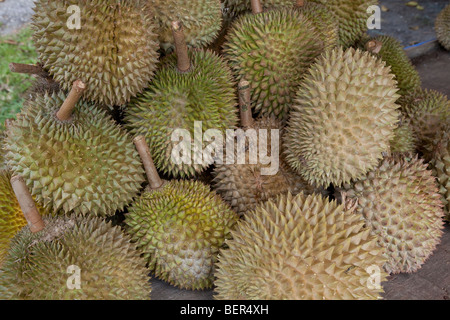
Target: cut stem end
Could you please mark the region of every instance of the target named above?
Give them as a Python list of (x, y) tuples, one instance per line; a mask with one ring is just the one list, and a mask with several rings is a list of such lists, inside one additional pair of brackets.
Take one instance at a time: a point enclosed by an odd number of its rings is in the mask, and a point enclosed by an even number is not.
[(82, 95), (86, 88), (85, 84), (80, 80), (76, 80), (73, 84), (73, 86), (69, 94), (63, 104), (60, 108), (56, 114), (56, 117), (61, 121), (66, 121), (70, 119), (72, 115), (73, 110), (80, 99)]

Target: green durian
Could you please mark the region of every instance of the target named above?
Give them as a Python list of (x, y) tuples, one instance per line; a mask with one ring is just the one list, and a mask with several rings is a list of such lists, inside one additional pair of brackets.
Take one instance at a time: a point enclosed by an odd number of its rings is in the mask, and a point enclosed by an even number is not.
[(76, 103), (74, 112), (69, 120), (62, 121), (57, 118), (56, 114), (67, 97), (63, 92), (51, 95), (37, 95), (34, 100), (27, 100), (16, 120), (8, 128), (5, 144), (7, 164), (15, 174), (21, 175), (25, 180), (30, 192), (43, 207), (53, 211), (61, 210), (66, 213), (73, 212), (77, 214), (106, 216), (115, 214), (116, 210), (122, 210), (137, 195), (144, 180), (144, 172), (137, 152), (128, 133), (116, 124), (112, 118), (96, 106), (82, 100)]
[(390, 151), (393, 153), (414, 153), (416, 149), (415, 145), (416, 141), (415, 135), (409, 120), (404, 117), (401, 117), (398, 126), (394, 131), (394, 136), (390, 143)]
[(187, 44), (192, 47), (200, 48), (205, 47), (214, 41), (218, 34), (221, 28), (222, 18), (221, 4), (220, 0), (146, 0), (149, 4), (155, 19), (158, 23), (158, 27), (157, 31), (161, 47), (166, 50), (174, 48), (171, 25), (171, 21), (181, 21), (184, 27)]
[[(91, 101), (111, 107), (115, 105), (123, 106), (134, 96), (148, 86), (157, 67), (159, 46), (157, 41), (156, 24), (146, 8), (146, 0), (122, 0), (118, 1), (102, 0), (83, 1), (73, 0), (38, 0), (35, 4), (34, 14), (32, 19), (33, 39), (40, 60), (53, 78), (65, 90), (70, 90), (73, 82), (81, 79), (88, 87), (83, 97)], [(76, 26), (78, 16), (80, 24)]]
[(450, 4), (448, 4), (438, 15), (435, 22), (435, 30), (437, 37), (437, 38), (440, 43), (445, 49), (450, 51)]
[[(32, 234), (28, 227), (23, 228), (11, 241), (11, 248), (0, 272), (0, 299), (49, 300), (145, 300), (150, 298), (151, 287), (145, 262), (136, 247), (119, 227), (115, 227), (97, 217), (86, 217), (62, 216), (53, 218), (44, 218), (45, 227), (42, 231)], [(70, 287), (77, 284), (75, 280), (70, 278), (75, 276), (74, 270), (79, 270), (80, 281), (79, 289)]]
[(367, 12), (369, 7), (378, 4), (378, 0), (309, 0), (309, 1), (322, 4), (331, 12), (336, 16), (339, 27), (339, 44), (345, 48), (347, 48), (355, 43), (367, 30), (367, 22), (371, 14)]
[[(178, 163), (172, 157), (174, 148), (180, 145), (180, 141), (173, 141), (172, 136), (177, 129), (187, 130), (193, 140), (201, 138), (195, 132), (196, 123), (200, 125), (202, 135), (209, 129), (215, 129), (224, 134), (226, 129), (232, 129), (236, 127), (238, 121), (233, 77), (230, 70), (221, 57), (211, 51), (189, 50), (190, 69), (186, 72), (180, 72), (177, 65), (178, 56), (174, 54), (169, 56), (164, 60), (151, 85), (145, 92), (130, 103), (126, 110), (125, 120), (130, 131), (136, 135), (144, 135), (149, 145), (157, 169), (172, 177), (191, 178), (203, 172), (211, 163), (209, 160), (195, 161), (198, 154), (193, 147), (190, 160)], [(204, 140), (202, 147), (206, 145)]]
[(227, 40), (224, 45), (224, 54), (233, 70), (238, 81), (245, 79), (250, 82), (252, 87), (251, 96), (255, 106), (255, 111), (265, 116), (273, 115), (282, 120), (286, 120), (293, 100), (306, 70), (314, 60), (323, 50), (325, 45), (321, 39), (320, 35), (310, 20), (298, 10), (282, 8), (277, 10), (270, 10), (255, 14), (248, 14), (238, 17), (232, 26), (227, 36)]
[(385, 254), (388, 260), (384, 267), (388, 273), (393, 274), (404, 272), (414, 272), (419, 269), (434, 251), (443, 232), (443, 209), (435, 179), (425, 163), (416, 156), (412, 158), (397, 156), (387, 156), (378, 167), (370, 172), (364, 177), (344, 187), (346, 194), (350, 199), (358, 200), (356, 212), (363, 216), (365, 224), (378, 239), (379, 244), (386, 248)]
[(426, 159), (429, 159), (431, 150), (428, 150), (428, 146), (432, 146), (434, 140), (439, 132), (443, 130), (443, 128), (450, 117), (450, 100), (443, 94), (437, 91), (419, 88), (400, 98), (398, 102), (401, 106), (401, 111), (410, 122), (417, 139), (417, 143), (416, 144), (418, 151), (424, 153)]
[[(372, 44), (374, 45), (373, 48), (377, 48), (378, 53), (372, 52), (378, 57), (385, 61), (387, 66), (391, 66), (391, 71), (395, 76), (399, 90), (398, 93), (402, 96), (421, 87), (421, 80), (419, 74), (406, 54), (400, 42), (392, 36), (387, 36), (383, 35), (372, 38), (366, 42), (366, 46)], [(367, 48), (370, 52), (371, 48)]]
[(225, 239), (230, 237), (230, 231), (236, 222), (238, 217), (224, 201), (207, 186), (197, 181), (182, 180), (178, 181), (173, 180), (164, 183), (159, 189), (149, 190), (144, 193), (133, 203), (125, 217), (126, 229), (138, 247), (142, 251), (151, 271), (160, 279), (180, 288), (195, 290), (211, 288), (214, 280), (213, 272), (219, 249), (223, 247)]
[[(301, 193), (294, 197), (289, 193), (263, 203), (246, 215), (245, 219), (238, 222), (236, 227), (232, 232), (232, 240), (225, 241), (229, 248), (221, 250), (215, 273), (216, 299), (246, 300), (255, 299), (294, 300), (379, 299), (382, 291), (381, 282), (385, 281), (387, 275), (382, 268), (387, 259), (383, 256), (384, 249), (377, 244), (377, 240), (364, 225), (360, 214), (356, 214), (349, 204), (339, 206), (335, 200), (331, 202), (319, 195), (305, 195)], [(379, 283), (372, 283), (371, 273), (377, 272)]]
[(439, 191), (442, 196), (441, 198), (444, 205), (445, 219), (450, 223), (450, 125), (448, 122), (442, 131), (440, 131), (433, 142), (433, 144), (430, 148), (431, 153), (430, 155), (431, 159), (430, 161), (434, 176), (436, 177), (439, 184)]
[(350, 48), (345, 51), (340, 47), (323, 54), (309, 70), (301, 86), (291, 112), (284, 139), (287, 161), (296, 171), (297, 169), (308, 183), (326, 187), (331, 183), (338, 186), (353, 179), (361, 178), (369, 171), (377, 166), (383, 152), (389, 151), (389, 143), (394, 136), (394, 130), (397, 126), (399, 113), (396, 109), (400, 107), (395, 103), (399, 97), (394, 77), (384, 62), (368, 53)]

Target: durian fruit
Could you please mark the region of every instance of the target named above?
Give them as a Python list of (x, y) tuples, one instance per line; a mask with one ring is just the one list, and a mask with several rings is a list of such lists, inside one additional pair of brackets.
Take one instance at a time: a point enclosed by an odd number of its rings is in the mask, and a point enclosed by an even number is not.
[(372, 13), (366, 12), (370, 6), (379, 4), (377, 0), (309, 0), (312, 2), (322, 4), (331, 12), (335, 15), (339, 26), (339, 44), (345, 48), (346, 48), (354, 44), (367, 30), (367, 21)]
[(443, 127), (450, 117), (450, 100), (443, 94), (437, 91), (419, 88), (400, 98), (398, 102), (401, 106), (401, 111), (409, 120), (416, 136), (417, 140), (417, 147), (419, 151), (425, 154), (425, 158), (429, 159), (430, 150), (427, 150), (427, 146), (431, 146), (438, 133), (443, 130)]
[(298, 10), (286, 8), (274, 10), (261, 11), (256, 4), (253, 9), (253, 14), (248, 14), (238, 17), (232, 26), (227, 36), (223, 51), (238, 80), (245, 79), (251, 82), (252, 90), (252, 100), (255, 105), (255, 110), (265, 116), (273, 115), (282, 120), (286, 120), (300, 82), (306, 70), (314, 60), (324, 49), (324, 44), (320, 35), (312, 22)]
[(389, 143), (393, 138), (399, 115), (396, 102), (398, 98), (396, 83), (389, 67), (386, 67), (384, 62), (368, 53), (350, 48), (345, 51), (340, 47), (323, 54), (309, 70), (303, 82), (291, 111), (285, 136), (286, 159), (293, 168), (299, 171), (307, 182), (326, 187), (331, 183), (337, 187), (346, 182), (363, 177), (368, 171), (376, 167), (384, 152), (389, 150)]
[(394, 136), (390, 143), (390, 151), (393, 153), (414, 153), (416, 149), (416, 140), (415, 135), (410, 123), (409, 119), (408, 119), (403, 116), (400, 119), (398, 126), (394, 131)]
[(79, 99), (86, 86), (80, 81), (76, 81), (70, 94), (66, 96), (63, 92), (51, 95), (39, 95), (33, 100), (27, 101), (17, 119), (7, 130), (7, 137), (5, 141), (6, 157), (8, 165), (14, 173), (23, 176), (31, 192), (38, 202), (46, 208), (53, 211), (61, 210), (66, 213), (73, 211), (77, 214), (106, 216), (115, 214), (116, 210), (122, 210), (137, 195), (144, 180), (144, 173), (136, 150), (128, 133), (118, 126), (106, 112), (89, 103)]
[[(252, 3), (251, 5), (252, 0), (223, 0), (223, 4), (224, 8), (228, 10), (232, 16), (236, 16), (251, 10)], [(261, 5), (264, 10), (271, 9), (292, 8), (299, 4), (303, 4), (303, 1), (293, 0), (262, 0)]]
[(151, 290), (148, 275), (148, 270), (145, 266), (145, 262), (128, 236), (123, 233), (120, 227), (115, 227), (97, 217), (61, 216), (43, 219), (44, 225), (42, 231), (32, 232), (30, 227), (25, 227), (11, 240), (11, 247), (0, 272), (0, 299), (43, 300), (137, 300), (149, 299)]
[(26, 225), (26, 221), (15, 196), (10, 183), (11, 175), (7, 170), (0, 170), (0, 269), (9, 248), (10, 241), (18, 231)]
[(437, 38), (440, 43), (445, 49), (450, 51), (450, 4), (448, 4), (438, 15), (435, 22), (435, 30), (437, 37)]
[(174, 49), (174, 45), (171, 25), (172, 21), (182, 21), (185, 32), (186, 41), (189, 46), (199, 48), (205, 47), (214, 41), (220, 31), (222, 20), (221, 0), (147, 0), (149, 4), (155, 19), (158, 24), (157, 32), (159, 37), (160, 45), (164, 50)]
[(421, 87), (421, 80), (419, 74), (406, 54), (400, 42), (392, 36), (381, 35), (373, 38), (366, 42), (365, 46), (367, 50), (371, 52), (386, 62), (386, 65), (391, 67), (391, 71), (395, 76), (400, 95), (404, 95), (412, 91)]
[[(239, 85), (239, 97), (241, 112), (241, 120), (242, 132), (250, 137), (244, 148), (238, 150), (239, 144), (234, 150), (234, 157), (232, 163), (228, 163), (225, 154), (223, 163), (217, 164), (213, 170), (213, 188), (224, 200), (230, 204), (233, 210), (241, 216), (250, 210), (254, 209), (261, 201), (265, 201), (278, 195), (289, 191), (294, 194), (304, 191), (310, 193), (314, 192), (314, 188), (308, 184), (286, 164), (282, 157), (281, 146), (282, 127), (280, 121), (272, 117), (263, 117), (256, 120), (252, 118), (250, 95), (250, 83), (242, 79)], [(269, 164), (263, 164), (261, 158), (266, 155), (272, 160)], [(272, 133), (275, 129), (279, 140), (273, 140)], [(244, 154), (245, 162), (240, 164), (238, 158)], [(264, 172), (263, 168), (268, 171), (272, 166), (273, 172)], [(255, 157), (256, 163), (251, 162), (251, 157)], [(255, 142), (251, 137), (254, 132)], [(252, 149), (251, 144), (258, 147)], [(261, 144), (262, 139), (267, 140)], [(271, 149), (273, 144), (276, 149)], [(261, 135), (263, 131), (266, 136)]]
[(443, 209), (435, 179), (424, 161), (416, 156), (412, 158), (397, 155), (386, 157), (377, 168), (370, 172), (366, 176), (351, 184), (346, 185), (344, 189), (349, 199), (358, 199), (357, 212), (363, 216), (366, 225), (377, 238), (380, 245), (386, 248), (386, 256), (388, 260), (384, 267), (388, 273), (393, 274), (405, 272), (414, 272), (420, 268), (433, 252), (440, 241), (443, 225)]
[(160, 179), (154, 165), (147, 145), (143, 136), (139, 136), (134, 139), (143, 160), (151, 188), (145, 191), (132, 205), (125, 216), (126, 230), (141, 251), (148, 264), (150, 269), (158, 278), (182, 289), (200, 290), (212, 287), (214, 279), (213, 271), (219, 249), (223, 247), (225, 239), (230, 238), (230, 231), (237, 221), (238, 217), (225, 202), (206, 185), (198, 181), (186, 180), (178, 180), (164, 181)]
[[(381, 283), (387, 276), (382, 267), (386, 260), (383, 256), (384, 250), (377, 243), (376, 237), (370, 235), (370, 230), (365, 228), (361, 216), (352, 210), (352, 204), (338, 205), (336, 201), (331, 202), (319, 195), (305, 195), (301, 193), (294, 197), (289, 193), (263, 203), (254, 210), (248, 213), (245, 219), (238, 222), (236, 227), (232, 232), (232, 239), (226, 242), (230, 249), (221, 249), (216, 270), (216, 299), (247, 300), (253, 299), (264, 300), (269, 299), (280, 300), (285, 299), (292, 300), (379, 299), (382, 291)], [(376, 279), (372, 277), (376, 273)]]
[[(39, 58), (45, 68), (63, 90), (70, 90), (73, 82), (79, 79), (86, 83), (88, 88), (84, 95), (85, 99), (111, 107), (115, 105), (123, 106), (134, 96), (147, 87), (153, 76), (157, 66), (159, 46), (157, 40), (156, 25), (150, 14), (145, 0), (123, 0), (119, 1), (101, 0), (84, 1), (70, 0), (38, 0), (35, 4), (34, 14), (32, 19), (33, 39)], [(73, 5), (77, 6), (70, 9)]]
[[(180, 22), (174, 23), (177, 48), (176, 55), (170, 55), (164, 60), (151, 85), (144, 94), (133, 100), (128, 106), (126, 110), (125, 120), (130, 131), (135, 135), (144, 135), (150, 147), (157, 168), (165, 174), (173, 177), (190, 178), (203, 172), (211, 163), (208, 159), (195, 160), (199, 155), (193, 146), (186, 153), (190, 154), (188, 161), (173, 161), (174, 148), (180, 147), (181, 142), (173, 136), (183, 130), (189, 133), (193, 142), (205, 147), (207, 141), (199, 141), (200, 137), (196, 132), (196, 123), (201, 130), (202, 135), (209, 129), (215, 129), (223, 133), (228, 129), (232, 129), (236, 127), (238, 121), (234, 83), (230, 69), (220, 56), (210, 51), (188, 50), (183, 37), (183, 32)], [(182, 145), (187, 145), (185, 140)]]
[(441, 131), (439, 133), (433, 142), (433, 146), (431, 150), (431, 166), (434, 174), (439, 184), (439, 191), (442, 195), (441, 199), (444, 204), (445, 218), (450, 223), (450, 124), (446, 124), (448, 125)]

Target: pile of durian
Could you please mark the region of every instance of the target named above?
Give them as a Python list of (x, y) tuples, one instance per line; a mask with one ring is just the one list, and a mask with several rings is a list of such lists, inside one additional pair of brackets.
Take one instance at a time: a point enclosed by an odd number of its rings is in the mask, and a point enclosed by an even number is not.
[[(421, 78), (398, 41), (390, 36), (367, 36), (367, 8), (378, 3), (372, 0), (36, 0), (33, 19), (34, 42), (39, 58), (35, 65), (10, 64), (13, 71), (33, 74), (36, 80), (15, 120), (8, 121), (2, 134), (0, 185), (0, 299), (149, 299), (151, 295), (151, 275), (181, 289), (196, 290), (213, 289), (215, 299), (380, 299), (389, 274), (417, 272), (434, 252), (450, 215), (450, 101), (442, 93), (421, 88)], [(279, 130), (279, 170), (270, 176), (261, 173), (266, 164), (234, 164), (203, 162), (177, 163), (170, 157), (176, 145), (170, 137), (175, 129), (185, 129), (193, 135), (196, 121), (202, 121), (201, 130), (258, 129)], [(436, 27), (443, 46), (449, 49), (449, 6)], [(68, 20), (73, 19), (71, 6), (79, 7), (80, 28), (69, 28)], [(70, 284), (75, 267), (80, 278)], [(251, 157), (251, 148), (245, 148), (246, 161)]]

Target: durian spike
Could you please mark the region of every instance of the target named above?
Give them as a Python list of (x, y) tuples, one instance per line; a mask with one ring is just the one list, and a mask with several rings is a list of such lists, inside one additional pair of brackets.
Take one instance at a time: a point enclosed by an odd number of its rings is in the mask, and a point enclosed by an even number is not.
[(141, 158), (147, 177), (149, 184), (152, 189), (157, 189), (161, 187), (163, 183), (157, 171), (152, 158), (149, 148), (144, 136), (140, 135), (132, 139), (135, 145)]
[(375, 40), (371, 40), (366, 44), (365, 49), (368, 51), (372, 53), (377, 54), (379, 53), (382, 47), (382, 42)]
[(36, 233), (44, 229), (45, 225), (32, 197), (28, 189), (22, 176), (16, 175), (11, 178), (10, 182), (19, 203), (21, 209), (28, 223), (29, 228), (32, 233)]
[(80, 80), (76, 80), (73, 84), (73, 86), (69, 94), (57, 113), (56, 112), (56, 117), (61, 121), (66, 121), (70, 119), (72, 115), (72, 112), (75, 107), (75, 106), (80, 99), (82, 95), (86, 88), (85, 84)]
[(297, 6), (300, 7), (304, 6), (304, 0), (297, 0), (296, 3)]
[(188, 50), (183, 29), (182, 21), (172, 21), (172, 29), (175, 45), (175, 49), (177, 56), (177, 67), (179, 72), (184, 73), (188, 72), (191, 66), (190, 59), (189, 60)]
[(253, 15), (254, 14), (258, 14), (263, 12), (263, 7), (260, 0), (251, 0), (251, 6)]
[(46, 78), (50, 75), (43, 69), (41, 65), (37, 64), (37, 65), (28, 64), (10, 63), (9, 68), (11, 72), (36, 75)]
[(240, 111), (241, 125), (243, 128), (252, 126), (254, 119), (253, 121), (251, 106), (251, 98), (250, 85), (249, 81), (243, 79), (238, 83), (239, 102)]

